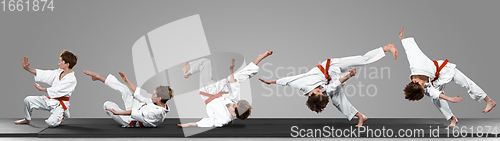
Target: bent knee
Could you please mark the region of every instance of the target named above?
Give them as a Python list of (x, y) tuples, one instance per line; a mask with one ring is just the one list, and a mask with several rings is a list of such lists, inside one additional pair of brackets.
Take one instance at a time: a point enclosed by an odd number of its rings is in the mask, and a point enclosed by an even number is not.
[(24, 100), (25, 103), (30, 103), (28, 102), (35, 101), (36, 100), (38, 96), (27, 96)]
[(109, 107), (111, 107), (109, 106), (115, 103), (110, 101), (105, 101), (107, 102), (104, 102), (103, 107), (104, 110), (108, 108)]
[(56, 119), (48, 119), (44, 121), (47, 123), (48, 127), (56, 127), (60, 125), (60, 120)]
[(211, 60), (206, 58), (201, 58), (200, 61), (204, 63), (211, 63)]

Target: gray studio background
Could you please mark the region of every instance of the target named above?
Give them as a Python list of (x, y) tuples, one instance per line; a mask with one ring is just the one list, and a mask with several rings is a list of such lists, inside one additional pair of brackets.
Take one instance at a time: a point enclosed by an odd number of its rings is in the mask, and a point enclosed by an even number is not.
[[(65, 49), (72, 51), (80, 58), (74, 70), (79, 83), (71, 98), (71, 116), (79, 118), (107, 117), (102, 108), (103, 103), (108, 100), (124, 105), (117, 92), (83, 74), (83, 70), (90, 70), (105, 75), (111, 73), (117, 76), (119, 71), (124, 72), (134, 84), (135, 82), (134, 70), (132, 64), (132, 46), (137, 39), (153, 29), (176, 20), (196, 14), (200, 15), (211, 52), (232, 52), (241, 54), (247, 61), (253, 61), (258, 55), (266, 50), (274, 50), (275, 54), (260, 63), (261, 71), (251, 81), (253, 100), (252, 118), (260, 117), (277, 118), (303, 117), (320, 118), (328, 117), (343, 118), (345, 117), (330, 103), (322, 114), (317, 114), (309, 110), (305, 105), (306, 97), (300, 96), (298, 90), (288, 87), (263, 85), (257, 78), (273, 79), (305, 72), (329, 57), (340, 57), (363, 54), (372, 49), (392, 43), (399, 49), (399, 57), (396, 61), (388, 52), (383, 59), (358, 70), (358, 78), (347, 81), (348, 99), (357, 109), (368, 117), (409, 118), (443, 118), (442, 114), (437, 110), (428, 97), (416, 102), (405, 101), (402, 89), (409, 81), (409, 68), (405, 53), (398, 36), (401, 27), (405, 26), (405, 37), (414, 36), (421, 49), (432, 59), (449, 59), (459, 69), (486, 91), (493, 100), (500, 101), (498, 91), (498, 63), (496, 57), (499, 51), (498, 42), (500, 36), (499, 1), (319, 1), (292, 1), (288, 0), (272, 1), (198, 1), (184, 0), (180, 1), (96, 0), (54, 0), (54, 12), (18, 12), (0, 11), (0, 62), (1, 66), (0, 81), (1, 96), (0, 101), (0, 118), (23, 118), (23, 99), (30, 95), (44, 95), (33, 87), (33, 75), (22, 69), (21, 60), (23, 56), (29, 57), (32, 68), (53, 69), (57, 68), (58, 54)], [(477, 103), (471, 99), (464, 88), (450, 82), (445, 90), (447, 95), (454, 96), (459, 95), (465, 99), (459, 104), (449, 103), (457, 118), (498, 118), (500, 114), (498, 107), (486, 115), (481, 113), (485, 106), (485, 102)], [(34, 117), (45, 118), (50, 114), (46, 111), (34, 111)], [(171, 100), (172, 111), (167, 115), (171, 117), (179, 117)], [(174, 53), (180, 56), (190, 51)]]

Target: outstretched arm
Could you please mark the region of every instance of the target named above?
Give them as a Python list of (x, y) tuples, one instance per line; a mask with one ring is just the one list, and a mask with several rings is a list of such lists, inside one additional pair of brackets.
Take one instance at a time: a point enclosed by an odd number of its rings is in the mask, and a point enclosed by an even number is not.
[(356, 72), (356, 68), (349, 70), (349, 74), (339, 79), (340, 83), (343, 83), (349, 79), (353, 76), (355, 76)]
[(278, 80), (265, 80), (260, 78), (258, 79), (264, 83), (269, 85), (270, 84), (276, 84), (276, 81)]
[(462, 101), (463, 99), (459, 97), (459, 95), (456, 95), (458, 96), (452, 98), (453, 97), (449, 97), (445, 95), (443, 94), (445, 93), (441, 93), (439, 96), (439, 98), (446, 100), (453, 103), (458, 103)]
[(122, 78), (125, 83), (127, 83), (128, 87), (133, 91), (131, 92), (135, 92), (136, 88), (136, 86), (135, 86), (130, 82), (125, 74), (121, 72), (119, 72), (119, 74)]
[(24, 58), (22, 60), (22, 65), (25, 70), (35, 75), (36, 75), (36, 69), (30, 68), (29, 69), (30, 63), (29, 64), (28, 59), (25, 55)]
[(177, 124), (177, 126), (184, 127), (197, 126), (199, 126), (194, 122), (190, 123), (182, 124)]

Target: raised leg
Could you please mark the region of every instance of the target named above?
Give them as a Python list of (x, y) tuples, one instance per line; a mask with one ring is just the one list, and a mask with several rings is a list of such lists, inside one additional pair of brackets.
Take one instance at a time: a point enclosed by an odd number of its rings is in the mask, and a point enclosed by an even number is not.
[[(369, 51), (363, 55), (352, 56), (339, 58), (331, 58), (332, 60), (330, 64), (330, 68), (334, 68), (337, 67), (341, 69), (342, 70), (350, 70), (350, 69), (366, 65), (375, 62), (379, 60), (385, 56), (384, 50), (384, 47), (380, 47)], [(321, 65), (325, 68), (327, 62), (326, 60), (321, 63)], [(385, 48), (389, 48), (393, 44), (388, 44)], [(336, 72), (331, 72), (334, 73)]]
[(130, 110), (134, 104), (133, 92), (130, 90), (128, 86), (122, 83), (113, 75), (109, 74), (105, 79), (106, 79), (105, 84), (106, 85), (111, 88), (117, 91), (119, 91), (122, 97), (122, 99), (124, 102), (126, 109), (126, 110)]
[(236, 82), (234, 78), (234, 73), (235, 59), (233, 59), (235, 58), (231, 59), (231, 66), (229, 67), (230, 71), (230, 76), (229, 83), (231, 83)]
[(486, 102), (486, 107), (482, 112), (486, 114), (487, 113), (493, 109), (496, 105), (496, 103), (488, 97), (486, 93), (475, 83), (464, 74), (462, 72), (455, 68), (455, 74), (453, 78), (454, 82), (460, 86), (466, 88), (468, 92), (470, 97), (474, 100), (478, 101), (479, 103), (482, 99), (483, 100)]
[(212, 68), (210, 59), (202, 58), (197, 60), (185, 63), (185, 64), (183, 65), (188, 67), (183, 67), (183, 71), (185, 71), (185, 78), (186, 78), (196, 73), (200, 73), (200, 87), (204, 87), (210, 84), (214, 83), (213, 79), (212, 81)]
[(186, 79), (190, 77), (191, 75), (189, 68), (189, 62), (185, 62), (182, 67), (184, 78), (186, 78)]

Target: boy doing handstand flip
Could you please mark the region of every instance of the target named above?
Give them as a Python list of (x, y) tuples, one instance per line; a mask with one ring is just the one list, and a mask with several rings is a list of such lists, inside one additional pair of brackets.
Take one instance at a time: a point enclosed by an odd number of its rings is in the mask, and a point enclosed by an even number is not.
[(240, 100), (240, 86), (239, 84), (257, 74), (259, 67), (257, 66), (261, 60), (272, 54), (273, 52), (268, 50), (264, 53), (259, 55), (259, 56), (255, 61), (250, 63), (244, 68), (235, 74), (233, 72), (235, 60), (231, 60), (232, 63), (230, 67), (230, 75), (228, 79), (224, 79), (216, 82), (212, 80), (211, 65), (211, 61), (205, 58), (190, 62), (186, 62), (183, 66), (184, 77), (188, 78), (193, 74), (199, 72), (200, 74), (200, 96), (205, 101), (208, 118), (204, 118), (197, 122), (181, 124), (177, 126), (186, 127), (194, 126), (201, 127), (220, 127), (226, 125), (236, 118), (243, 120), (247, 119), (251, 112), (251, 106), (247, 100)]
[(363, 66), (374, 62), (385, 56), (384, 52), (391, 52), (396, 60), (397, 56), (397, 50), (392, 43), (386, 45), (386, 46), (374, 49), (361, 56), (353, 56), (341, 58), (332, 58), (324, 61), (316, 67), (312, 69), (308, 72), (303, 74), (281, 78), (277, 80), (267, 80), (259, 79), (266, 84), (278, 84), (284, 86), (291, 86), (300, 89), (304, 94), (308, 96), (306, 103), (309, 109), (318, 113), (322, 112), (323, 110), (329, 102), (329, 97), (330, 97), (334, 106), (350, 120), (355, 116), (358, 117), (359, 121), (356, 127), (361, 126), (368, 118), (362, 114), (354, 107), (351, 104), (347, 99), (343, 91), (344, 82), (356, 74), (356, 67)]

